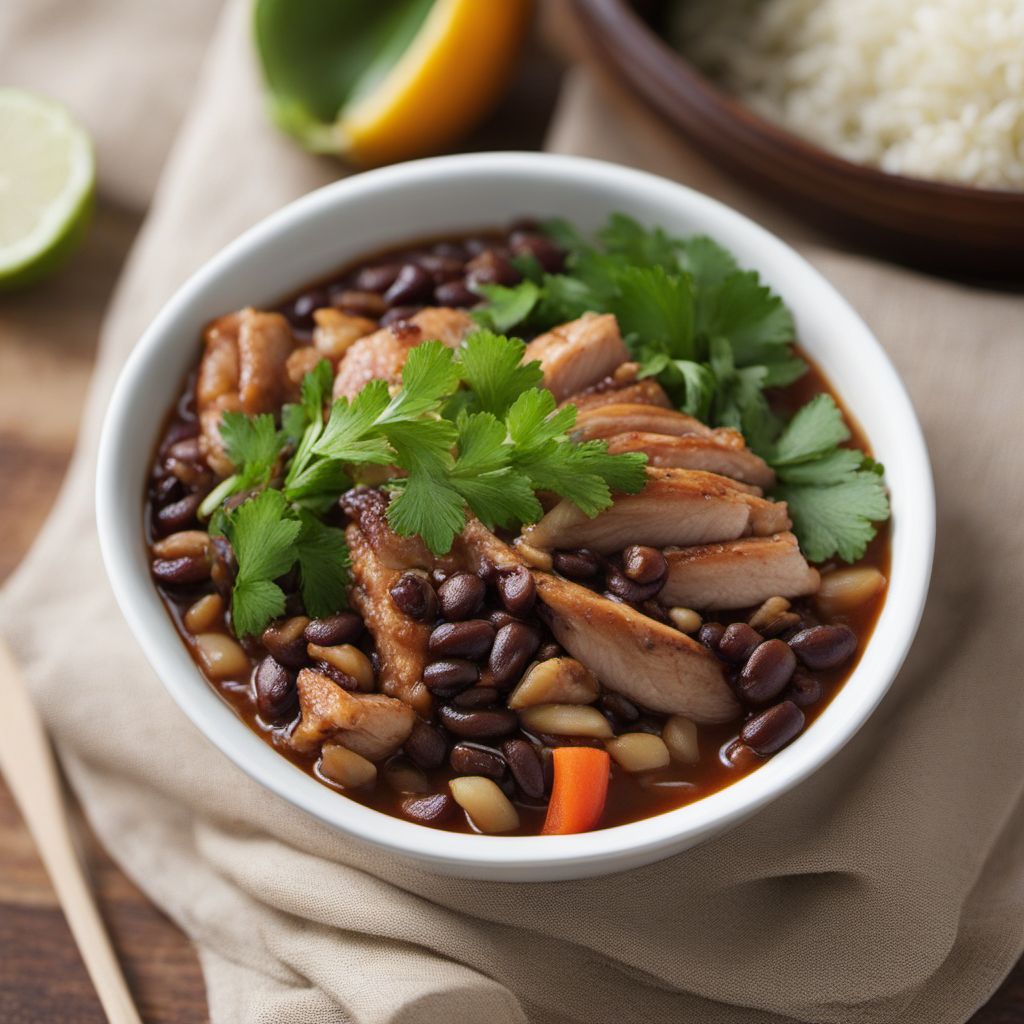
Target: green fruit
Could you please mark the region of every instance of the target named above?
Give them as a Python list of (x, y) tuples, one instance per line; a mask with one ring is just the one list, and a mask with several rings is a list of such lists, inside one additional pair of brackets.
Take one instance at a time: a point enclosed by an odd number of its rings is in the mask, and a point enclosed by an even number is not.
[(92, 205), (95, 177), (94, 149), (88, 136), (61, 104), (22, 90), (4, 88), (0, 90), (0, 289), (21, 288), (49, 274), (69, 256), (84, 236)]

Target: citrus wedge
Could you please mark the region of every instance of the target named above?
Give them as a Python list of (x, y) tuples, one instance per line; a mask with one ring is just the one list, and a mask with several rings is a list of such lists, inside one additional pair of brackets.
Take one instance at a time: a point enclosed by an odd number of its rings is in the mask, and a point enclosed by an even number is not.
[(359, 165), (377, 165), (437, 151), (462, 136), (498, 99), (514, 66), (532, 10), (532, 0), (378, 0), (366, 8), (323, 3), (319, 0), (258, 0), (255, 9), (256, 38), (275, 120), (312, 150), (340, 155)]
[(63, 106), (53, 101), (18, 89), (0, 88), (0, 289), (24, 286), (50, 273), (68, 256), (83, 236), (91, 207), (95, 172), (92, 146), (88, 136)]

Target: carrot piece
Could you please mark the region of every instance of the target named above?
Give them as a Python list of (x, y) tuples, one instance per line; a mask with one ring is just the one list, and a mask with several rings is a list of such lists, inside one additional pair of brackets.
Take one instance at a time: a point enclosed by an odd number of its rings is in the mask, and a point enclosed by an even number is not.
[(570, 834), (588, 831), (596, 827), (604, 811), (610, 771), (610, 757), (605, 750), (589, 747), (558, 747), (553, 750), (554, 774), (552, 792), (544, 825), (541, 834), (547, 835)]

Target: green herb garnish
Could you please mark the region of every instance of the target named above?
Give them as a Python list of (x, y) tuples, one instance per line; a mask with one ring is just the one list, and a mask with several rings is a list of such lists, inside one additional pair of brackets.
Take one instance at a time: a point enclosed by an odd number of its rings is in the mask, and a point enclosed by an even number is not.
[(750, 448), (774, 466), (779, 482), (772, 496), (787, 501), (800, 545), (808, 559), (821, 562), (837, 554), (847, 561), (859, 560), (876, 531), (872, 524), (888, 518), (889, 509), (880, 469), (861, 452), (839, 446), (850, 438), (840, 411), (828, 396), (817, 396), (787, 424), (772, 411), (766, 391), (794, 383), (808, 368), (794, 350), (795, 329), (791, 312), (754, 271), (742, 270), (728, 251), (706, 236), (674, 239), (659, 228), (647, 229), (623, 214), (614, 214), (592, 243), (563, 220), (544, 225), (546, 234), (569, 252), (563, 274), (545, 274), (535, 266), (519, 266), (527, 277), (516, 287), (485, 286), (479, 289), (488, 304), (474, 313), (479, 322), (540, 332), (589, 311), (614, 313), (643, 377), (655, 376), (681, 410), (715, 426), (730, 426), (742, 432)]

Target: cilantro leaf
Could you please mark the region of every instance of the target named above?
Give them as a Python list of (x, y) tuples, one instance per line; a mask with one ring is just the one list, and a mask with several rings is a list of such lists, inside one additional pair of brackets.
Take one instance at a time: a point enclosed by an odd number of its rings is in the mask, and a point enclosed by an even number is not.
[(289, 571), (296, 559), (296, 539), (300, 530), (300, 522), (288, 516), (287, 502), (283, 494), (276, 489), (267, 489), (225, 515), (225, 531), (235, 553), (238, 567), (231, 603), (233, 629), (239, 637), (260, 632), (269, 620), (284, 613), (285, 595), (274, 580)]
[(831, 396), (827, 394), (819, 394), (814, 397), (795, 414), (773, 446), (770, 459), (773, 466), (778, 467), (807, 462), (821, 457), (829, 453), (841, 443), (849, 439), (850, 435), (840, 410)]
[(827, 486), (846, 481), (852, 473), (862, 468), (869, 469), (868, 462), (859, 450), (844, 448), (837, 448), (812, 461), (776, 467), (776, 474), (781, 483), (804, 484), (819, 486)]
[(783, 484), (776, 488), (773, 496), (788, 503), (789, 512), (803, 552), (811, 562), (822, 562), (837, 554), (848, 563), (863, 558), (867, 545), (877, 532), (872, 523), (885, 520), (889, 514), (889, 504), (884, 485), (880, 477), (870, 470), (861, 470), (846, 475), (845, 479), (827, 486), (812, 484)]
[(285, 437), (278, 431), (272, 414), (262, 414), (252, 417), (233, 411), (223, 413), (219, 426), (219, 430), (225, 453), (232, 463), (240, 480), (245, 482), (239, 489), (252, 486), (263, 477), (268, 477), (284, 445)]
[(459, 362), (462, 378), (475, 395), (480, 409), (502, 417), (521, 392), (540, 384), (543, 375), (539, 362), (533, 361), (521, 366), (521, 360), (526, 347), (524, 342), (485, 331), (476, 331), (467, 337), (459, 354)]
[(306, 613), (315, 618), (331, 615), (347, 608), (350, 561), (343, 531), (327, 526), (307, 511), (299, 511), (300, 530), (296, 540), (296, 552), (300, 574), (300, 587)]
[(387, 518), (390, 525), (397, 533), (404, 536), (419, 535), (430, 550), (436, 554), (444, 554), (450, 550), (455, 536), (465, 526), (465, 500), (444, 476), (422, 472), (394, 482), (395, 493), (387, 509)]
[(727, 338), (732, 347), (737, 367), (760, 363), (772, 347), (789, 345), (795, 337), (795, 326), (791, 314), (780, 298), (760, 282), (759, 275), (753, 271), (740, 271), (730, 275), (717, 285), (699, 289), (696, 306), (696, 322), (698, 331), (708, 337), (719, 336)]
[(706, 235), (690, 237), (684, 244), (680, 262), (682, 267), (689, 272), (697, 288), (719, 285), (728, 277), (740, 269), (733, 255)]
[(487, 305), (481, 309), (471, 311), (470, 315), (483, 327), (501, 334), (529, 318), (541, 295), (541, 289), (533, 280), (527, 279), (512, 287), (495, 284), (483, 284), (476, 286), (475, 290), (487, 300)]
[(648, 268), (656, 267), (671, 272), (679, 271), (679, 254), (684, 245), (680, 240), (671, 238), (660, 227), (649, 230), (642, 227), (636, 220), (621, 213), (612, 213), (607, 224), (597, 235), (607, 252), (635, 267)]
[(387, 464), (393, 461), (394, 455), (393, 451), (385, 438), (372, 435), (371, 431), (389, 404), (390, 398), (386, 381), (375, 380), (368, 383), (354, 399), (339, 398), (333, 405), (323, 434), (313, 447), (315, 453), (341, 461), (380, 464)]
[(679, 358), (692, 359), (696, 354), (694, 336), (694, 302), (691, 281), (678, 274), (670, 275), (660, 266), (646, 267), (625, 267), (616, 277), (617, 294), (610, 304), (611, 311), (615, 313), (620, 329), (624, 335), (632, 335)]
[(555, 412), (556, 403), (553, 394), (545, 389), (531, 389), (522, 393), (505, 416), (508, 433), (516, 452), (522, 452), (540, 446), (553, 439), (565, 435), (575, 423), (576, 411), (575, 406), (566, 406)]
[(436, 410), (447, 396), (451, 394), (458, 385), (460, 374), (451, 349), (439, 341), (425, 341), (410, 350), (402, 371), (402, 387), (379, 414), (377, 420), (378, 425), (411, 421), (425, 413)]

